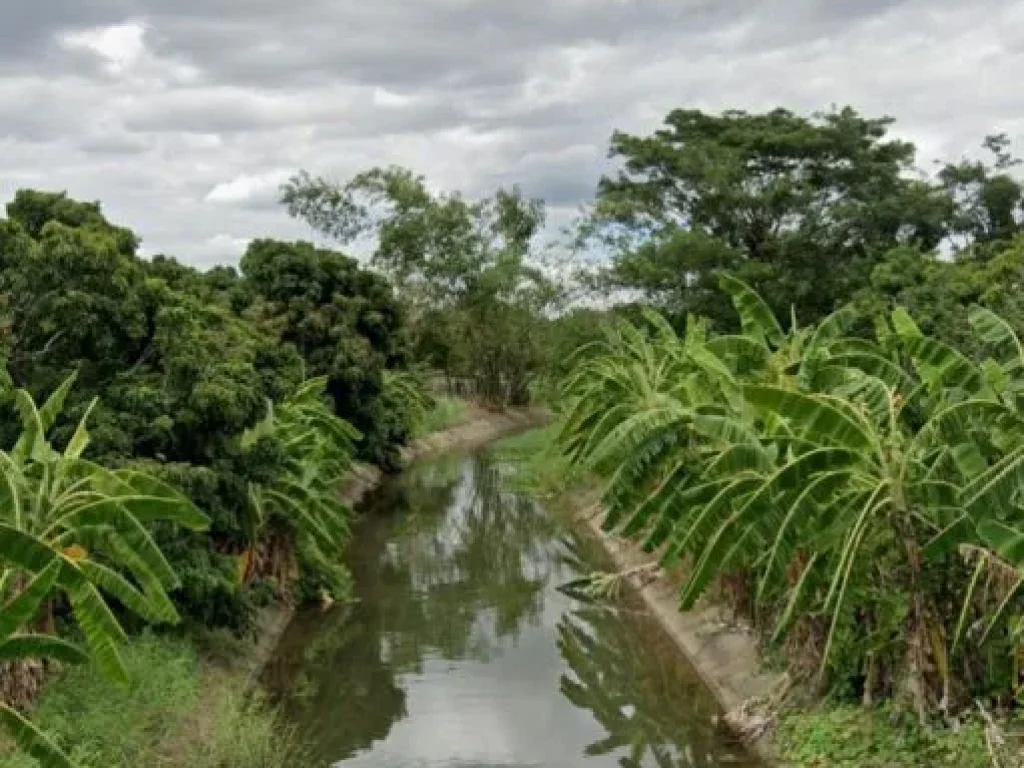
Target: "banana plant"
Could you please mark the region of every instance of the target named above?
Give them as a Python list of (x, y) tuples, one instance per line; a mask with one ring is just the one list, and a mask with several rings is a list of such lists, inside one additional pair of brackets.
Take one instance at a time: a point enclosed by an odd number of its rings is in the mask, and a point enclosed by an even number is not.
[[(560, 439), (568, 455), (585, 471), (592, 471), (608, 479), (605, 500), (609, 513), (604, 526), (611, 531), (619, 526), (651, 484), (665, 483), (692, 468), (700, 430), (714, 429), (722, 411), (741, 404), (741, 388), (725, 363), (706, 347), (707, 324), (691, 317), (682, 339), (659, 315), (647, 312), (644, 327), (626, 323), (607, 331), (605, 339), (580, 352), (580, 362), (561, 387), (562, 400), (568, 404)], [(626, 523), (627, 536), (642, 528), (643, 520), (634, 519)]]
[[(49, 658), (71, 663), (92, 659), (103, 672), (119, 683), (128, 680), (116, 646), (127, 637), (103, 594), (112, 596), (125, 608), (152, 622), (174, 622), (178, 618), (167, 592), (176, 587), (179, 581), (147, 530), (147, 524), (163, 519), (198, 531), (206, 528), (208, 520), (186, 497), (150, 475), (129, 469), (110, 470), (83, 458), (89, 443), (87, 420), (96, 402), (89, 406), (62, 452), (55, 449), (47, 437), (75, 380), (72, 375), (40, 408), (26, 391), (16, 390), (14, 397), (23, 428), (13, 449), (0, 452), (0, 591), (5, 602), (0, 612), (0, 662), (14, 662), (30, 658)], [(68, 757), (14, 709), (0, 706), (0, 717), (18, 745), (47, 768), (69, 768)], [(56, 637), (27, 630), (38, 617), (41, 606), (49, 606), (54, 589), (65, 593), (85, 642), (85, 649)]]
[(415, 427), (422, 424), (431, 410), (436, 406), (436, 400), (430, 393), (428, 385), (423, 375), (417, 371), (389, 370), (384, 370), (384, 397), (387, 402), (400, 406), (405, 412), (405, 416), (408, 422)]
[(351, 466), (355, 442), (361, 436), (350, 424), (335, 416), (324, 400), (327, 378), (321, 377), (306, 381), (283, 403), (276, 407), (268, 401), (266, 418), (241, 436), (243, 449), (251, 449), (260, 439), (272, 437), (280, 441), (285, 453), (285, 468), (269, 483), (249, 485), (249, 519), (246, 528), (249, 545), (243, 556), (243, 579), (252, 575), (255, 553), (269, 528), (278, 521), (296, 532), (299, 545), (314, 566), (329, 573), (335, 566), (339, 551), (349, 535), (349, 510), (338, 494), (338, 481)]
[(800, 327), (794, 312), (791, 313), (789, 330), (785, 330), (763, 298), (747, 284), (726, 272), (719, 277), (720, 287), (730, 295), (741, 324), (742, 333), (737, 335), (719, 335), (708, 341), (708, 347), (722, 359), (728, 361), (736, 374), (768, 384), (809, 386), (820, 367), (830, 355), (830, 346), (846, 334), (855, 318), (855, 311), (849, 307), (839, 309), (814, 326)]
[[(22, 432), (12, 451), (0, 451), (0, 524), (31, 538), (69, 562), (73, 562), (86, 579), (67, 591), (73, 611), (96, 662), (112, 677), (123, 680), (126, 676), (115, 646), (125, 635), (102, 593), (115, 597), (125, 608), (154, 623), (175, 623), (179, 618), (168, 595), (180, 582), (146, 527), (155, 521), (168, 521), (192, 530), (205, 530), (209, 520), (184, 495), (150, 475), (130, 469), (109, 470), (83, 457), (90, 440), (86, 423), (96, 401), (87, 408), (63, 451), (56, 450), (45, 437), (59, 415), (74, 380), (72, 375), (38, 408), (29, 393), (20, 390), (13, 393), (22, 423)], [(4, 590), (8, 594), (17, 584), (5, 580)]]
[[(998, 606), (981, 605), (975, 594), (983, 564), (1024, 565), (1024, 422), (1017, 408), (1024, 390), (1024, 348), (1008, 323), (981, 307), (971, 310), (971, 325), (990, 356), (980, 362), (924, 334), (902, 309), (876, 324), (877, 340), (846, 337), (852, 314), (844, 309), (814, 327), (785, 331), (759, 296), (745, 284), (723, 277), (740, 317), (743, 334), (710, 337), (700, 322), (690, 318), (684, 340), (658, 318), (645, 317), (646, 327), (624, 324), (584, 352), (562, 387), (568, 406), (561, 441), (574, 463), (606, 479), (607, 529), (643, 538), (647, 550), (661, 550), (663, 565), (688, 564), (679, 603), (691, 608), (717, 577), (739, 572), (749, 582), (764, 615), (771, 615), (777, 640), (787, 637), (806, 618), (824, 626), (817, 662), (821, 678), (835, 666), (833, 652), (840, 637), (869, 667), (880, 649), (905, 661), (919, 715), (951, 698), (954, 656), (971, 612), (985, 612), (988, 638), (1024, 584), (1022, 579), (1000, 594)], [(954, 551), (980, 553), (973, 580), (953, 583), (960, 571), (945, 559)], [(944, 583), (942, 602), (957, 594), (963, 601), (957, 622), (942, 612), (933, 583)], [(893, 593), (907, 596), (893, 606)]]

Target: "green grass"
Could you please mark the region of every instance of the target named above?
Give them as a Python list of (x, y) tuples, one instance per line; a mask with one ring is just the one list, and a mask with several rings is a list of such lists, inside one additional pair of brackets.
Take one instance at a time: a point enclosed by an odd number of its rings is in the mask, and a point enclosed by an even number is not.
[(982, 724), (975, 722), (968, 723), (956, 730), (922, 728), (915, 723), (891, 723), (888, 709), (871, 709), (850, 705), (826, 707), (817, 711), (788, 713), (784, 715), (773, 738), (773, 750), (781, 765), (796, 768), (925, 768), (932, 766), (957, 766), (961, 768), (988, 768), (990, 762)]
[(435, 406), (426, 415), (415, 431), (415, 437), (423, 437), (455, 426), (465, 421), (468, 413), (468, 406), (466, 402), (457, 398), (439, 397), (435, 399)]
[[(229, 673), (206, 671), (188, 640), (143, 635), (121, 650), (131, 681), (126, 688), (109, 681), (92, 666), (71, 668), (47, 685), (32, 719), (66, 750), (80, 768), (138, 768), (148, 766), (203, 768), (281, 768), (304, 765), (289, 733), (277, 727), (273, 713), (258, 701), (242, 697), (238, 683)], [(35, 761), (19, 753), (0, 754), (0, 768), (35, 768)]]
[(579, 475), (559, 448), (557, 439), (561, 426), (558, 422), (543, 426), (498, 441), (493, 448), (496, 456), (509, 466), (509, 485), (519, 491), (543, 498), (550, 498), (565, 492), (580, 480)]

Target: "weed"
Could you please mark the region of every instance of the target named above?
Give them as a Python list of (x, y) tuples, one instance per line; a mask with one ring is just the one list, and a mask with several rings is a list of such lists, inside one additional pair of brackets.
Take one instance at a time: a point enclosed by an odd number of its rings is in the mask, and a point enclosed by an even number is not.
[[(80, 768), (139, 768), (144, 765), (172, 768), (303, 768), (303, 753), (290, 731), (278, 724), (274, 714), (259, 697), (244, 697), (238, 677), (207, 668), (200, 660), (194, 645), (185, 639), (145, 634), (121, 650), (130, 681), (124, 688), (108, 680), (92, 665), (69, 669), (46, 687), (34, 715), (34, 722), (64, 748)], [(0, 768), (36, 768), (36, 762), (24, 755), (12, 752), (0, 755)]]
[(955, 729), (922, 728), (910, 719), (893, 724), (890, 710), (886, 708), (870, 709), (851, 705), (826, 707), (814, 712), (794, 712), (784, 715), (773, 738), (773, 750), (783, 765), (798, 768), (928, 768), (932, 766), (956, 766), (960, 768), (987, 768), (990, 764), (982, 723), (973, 720)]

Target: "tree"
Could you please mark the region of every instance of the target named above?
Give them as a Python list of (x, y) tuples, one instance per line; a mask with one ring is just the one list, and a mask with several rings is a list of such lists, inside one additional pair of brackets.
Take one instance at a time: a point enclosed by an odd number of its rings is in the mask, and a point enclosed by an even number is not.
[[(244, 526), (250, 511), (247, 490), (252, 485), (274, 486), (289, 473), (282, 437), (271, 437), (257, 453), (244, 450), (240, 437), (265, 415), (267, 400), (278, 404), (294, 393), (308, 367), (292, 343), (282, 343), (276, 327), (259, 326), (236, 312), (255, 303), (255, 287), (231, 269), (203, 274), (166, 256), (144, 261), (120, 245), (123, 230), (104, 221), (97, 206), (76, 203), (59, 194), (25, 192), (11, 204), (12, 217), (0, 223), (0, 294), (6, 298), (3, 345), (13, 383), (41, 400), (53, 394), (72, 371), (77, 371), (77, 387), (68, 394), (66, 411), (53, 425), (54, 444), (66, 445), (80, 419), (98, 394), (103, 398), (90, 412), (91, 439), (86, 458), (105, 465), (142, 467), (184, 493), (211, 515), (210, 531), (194, 532), (160, 523), (151, 525), (152, 534), (183, 583), (173, 598), (178, 611), (206, 625), (244, 629), (254, 614), (261, 583), (239, 583), (236, 557), (250, 545)], [(363, 324), (359, 327), (338, 323), (332, 345), (356, 348), (377, 332), (385, 345), (390, 340), (386, 305), (378, 315), (370, 308), (348, 312)], [(13, 401), (0, 399), (0, 438), (13, 441), (20, 427)], [(387, 406), (373, 405), (383, 413), (383, 444), (391, 450), (397, 438), (387, 432)], [(315, 305), (310, 313), (332, 311)], [(43, 223), (44, 214), (59, 217)]]
[(957, 205), (951, 228), (955, 246), (960, 250), (972, 248), (979, 253), (992, 253), (985, 246), (1002, 241), (1008, 241), (1021, 231), (1021, 225), (1024, 220), (1024, 185), (1009, 172), (1022, 162), (1009, 153), (1010, 139), (1004, 134), (986, 136), (981, 146), (995, 158), (992, 166), (980, 160), (973, 161), (965, 159), (956, 164), (948, 163), (939, 171), (939, 180)]
[(911, 176), (914, 145), (886, 137), (889, 119), (868, 119), (847, 108), (807, 118), (779, 108), (761, 115), (731, 110), (716, 116), (696, 110), (675, 110), (667, 116), (664, 127), (648, 137), (614, 133), (609, 155), (623, 164), (617, 175), (602, 179), (591, 215), (582, 223), (581, 241), (611, 249), (613, 262), (605, 277), (611, 287), (638, 290), (678, 318), (697, 310), (718, 324), (731, 323), (727, 308), (714, 295), (714, 274), (723, 268), (758, 286), (776, 310), (785, 313), (792, 304), (807, 321), (826, 316), (864, 283), (873, 265), (891, 248), (905, 243), (929, 252), (942, 241), (953, 205), (946, 194)]
[(291, 243), (265, 239), (252, 242), (241, 260), (241, 272), (255, 299), (243, 315), (269, 334), (298, 351), (310, 376), (327, 376), (327, 391), (333, 399), (337, 415), (348, 421), (363, 435), (360, 447), (361, 456), (384, 466), (396, 466), (399, 446), (407, 440), (412, 428), (386, 400), (384, 370), (407, 367), (409, 355), (404, 311), (389, 285), (381, 276), (360, 268), (356, 261), (340, 253), (301, 242)]
[(403, 300), (413, 308), (413, 320), (422, 351), (427, 352), (429, 361), (454, 375), (474, 376), (483, 395), (491, 400), (523, 403), (545, 356), (541, 337), (544, 315), (556, 305), (559, 294), (556, 284), (539, 268), (534, 248), (546, 215), (542, 201), (526, 199), (518, 189), (500, 190), (491, 198), (471, 202), (458, 194), (433, 194), (422, 178), (403, 168), (367, 170), (341, 186), (302, 172), (284, 187), (283, 200), (292, 216), (299, 217), (324, 234), (346, 243), (369, 234), (376, 241), (371, 263), (389, 276)]

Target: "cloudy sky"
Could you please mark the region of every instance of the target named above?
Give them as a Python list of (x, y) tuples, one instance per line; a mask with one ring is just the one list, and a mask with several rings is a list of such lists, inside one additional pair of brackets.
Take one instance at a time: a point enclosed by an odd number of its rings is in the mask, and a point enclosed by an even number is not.
[(805, 112), (847, 102), (872, 115), (896, 116), (899, 132), (919, 142), (922, 161), (963, 154), (990, 131), (1008, 131), (1020, 152), (1024, 126), (1024, 92), (1017, 84), (1024, 67), (1024, 3), (1013, 0), (518, 0), (51, 0), (0, 0), (0, 197), (24, 186), (67, 190), (75, 197), (101, 200), (110, 216), (140, 232), (146, 251), (171, 253), (200, 266), (236, 261), (249, 237), (309, 235), (275, 205), (278, 184), (299, 167), (339, 178), (373, 165), (397, 162), (425, 174), (434, 186), (477, 193), (511, 181), (548, 200), (556, 226), (588, 198), (605, 164), (606, 144), (612, 130), (649, 131), (675, 106), (758, 109), (781, 105)]

